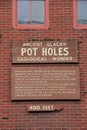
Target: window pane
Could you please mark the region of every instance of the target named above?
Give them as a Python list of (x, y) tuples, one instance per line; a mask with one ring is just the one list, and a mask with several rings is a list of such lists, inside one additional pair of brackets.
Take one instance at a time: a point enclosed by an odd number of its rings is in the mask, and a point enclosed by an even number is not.
[(30, 24), (30, 13), (29, 15), (30, 11), (30, 0), (18, 0), (18, 24)]
[(44, 24), (44, 0), (32, 0), (32, 24)]
[(78, 12), (77, 10), (78, 14), (78, 23), (81, 24), (87, 24), (87, 0), (78, 0)]

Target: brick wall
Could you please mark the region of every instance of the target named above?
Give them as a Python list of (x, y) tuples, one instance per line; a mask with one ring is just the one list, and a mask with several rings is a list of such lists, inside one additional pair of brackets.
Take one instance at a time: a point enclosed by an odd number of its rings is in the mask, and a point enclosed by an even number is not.
[[(0, 0), (0, 130), (87, 130), (87, 42), (87, 31), (86, 29), (80, 30), (82, 29), (74, 29), (73, 26), (73, 1), (71, 0), (50, 0), (50, 25), (49, 29), (45, 30), (21, 30), (13, 29), (12, 26), (12, 0)], [(44, 103), (47, 101), (11, 101), (11, 70), (12, 66), (16, 66), (15, 65), (11, 63), (11, 43), (15, 41), (18, 41), (23, 42), (21, 41), (36, 40), (34, 39), (41, 40), (48, 39), (72, 41), (75, 42), (76, 40), (79, 44), (79, 58), (80, 76), (80, 80), (81, 100), (79, 101), (71, 101), (73, 100), (67, 101), (48, 101), (48, 103), (53, 103), (63, 107), (61, 111), (57, 112), (49, 113), (51, 112), (33, 113), (28, 113), (27, 108), (29, 104), (40, 103)], [(30, 64), (32, 65), (27, 64), (28, 67), (29, 66), (38, 66), (35, 64)], [(59, 66), (59, 64), (52, 64), (52, 66)], [(22, 66), (26, 66), (26, 65), (20, 65)], [(66, 63), (65, 66), (67, 66)], [(45, 66), (47, 65), (42, 65)]]

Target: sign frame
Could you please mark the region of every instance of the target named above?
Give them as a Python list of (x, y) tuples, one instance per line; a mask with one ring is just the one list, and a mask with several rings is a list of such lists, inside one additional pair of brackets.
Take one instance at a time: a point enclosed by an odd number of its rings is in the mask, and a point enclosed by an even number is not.
[(31, 41), (29, 42), (13, 42), (12, 45), (12, 63), (78, 63), (78, 43), (58, 41)]
[(80, 98), (80, 84), (79, 71), (79, 67), (77, 66), (63, 67), (64, 66), (60, 67), (54, 67), (54, 70), (53, 67), (13, 67), (12, 70), (12, 79), (11, 86), (12, 84), (11, 93), (11, 100), (79, 100)]

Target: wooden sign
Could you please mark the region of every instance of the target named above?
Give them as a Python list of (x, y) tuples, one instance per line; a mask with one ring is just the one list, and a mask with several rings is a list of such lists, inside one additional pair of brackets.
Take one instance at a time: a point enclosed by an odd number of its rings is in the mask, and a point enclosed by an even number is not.
[(44, 41), (40, 42), (36, 41), (38, 42), (30, 42), (26, 43), (28, 42), (22, 43), (12, 43), (12, 63), (70, 63), (74, 62), (74, 63), (78, 62), (78, 44), (76, 43), (61, 42), (55, 41), (57, 42), (49, 41)]
[(36, 103), (34, 104), (32, 104), (28, 105), (28, 111), (31, 112), (41, 112), (46, 111), (50, 112), (61, 111), (63, 108), (62, 107), (57, 105), (58, 104), (54, 104), (50, 103), (51, 104), (45, 103), (37, 103), (39, 104)]
[(61, 100), (59, 99), (63, 100), (80, 99), (80, 87), (79, 72), (79, 68), (75, 66), (71, 66), (69, 67), (34, 67), (13, 67), (12, 70), (12, 82), (11, 99), (14, 100)]

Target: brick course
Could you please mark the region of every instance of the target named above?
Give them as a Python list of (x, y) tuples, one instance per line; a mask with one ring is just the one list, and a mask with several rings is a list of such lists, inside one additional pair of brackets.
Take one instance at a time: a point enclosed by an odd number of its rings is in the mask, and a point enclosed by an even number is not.
[[(87, 29), (74, 29), (73, 26), (73, 1), (71, 0), (50, 0), (49, 5), (50, 3), (50, 25), (49, 29), (45, 30), (23, 30), (13, 29), (12, 26), (12, 0), (0, 0), (0, 130), (87, 130), (87, 42)], [(27, 108), (29, 104), (34, 103), (36, 102), (34, 101), (11, 101), (11, 70), (12, 66), (17, 66), (11, 63), (11, 43), (15, 41), (19, 42), (33, 40), (48, 40), (46, 39), (54, 40), (71, 41), (75, 42), (76, 40), (79, 44), (79, 58), (80, 76), (80, 80), (81, 100), (79, 101), (48, 101), (50, 102), (61, 106), (64, 108), (59, 112), (55, 112), (51, 113), (47, 112), (39, 113), (28, 113)], [(38, 65), (34, 64), (21, 65), (19, 64), (19, 66), (36, 66)], [(54, 64), (51, 66), (58, 66), (61, 64)], [(39, 103), (45, 103), (45, 101), (41, 102), (40, 100)], [(63, 66), (67, 66), (66, 64)], [(47, 65), (42, 65), (45, 66)]]

